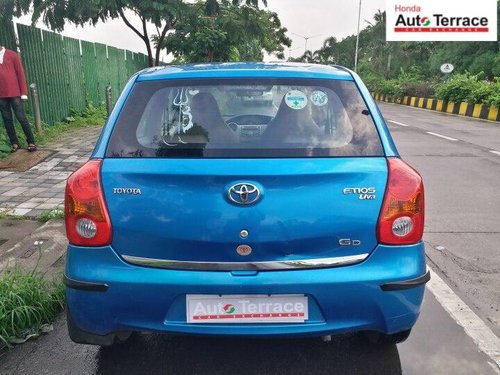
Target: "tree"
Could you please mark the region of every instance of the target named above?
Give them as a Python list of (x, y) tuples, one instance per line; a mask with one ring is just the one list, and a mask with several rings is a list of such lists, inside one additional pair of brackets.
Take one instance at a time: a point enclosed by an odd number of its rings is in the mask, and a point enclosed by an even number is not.
[(274, 53), (280, 58), (284, 58), (284, 46), (291, 46), (291, 41), (285, 34), (287, 30), (281, 26), (281, 23), (276, 13), (259, 9), (255, 3), (245, 4), (240, 6), (227, 2), (218, 3), (215, 9), (209, 1), (200, 1), (191, 5), (177, 26), (175, 32), (167, 36), (164, 45), (160, 45), (160, 40), (154, 40), (157, 46), (165, 47), (178, 59), (185, 62), (242, 61), (261, 61), (264, 56), (263, 52)]
[(318, 52), (321, 62), (327, 64), (337, 64), (338, 62), (340, 53), (337, 39), (334, 37), (330, 37), (325, 40), (322, 47)]
[(315, 63), (324, 63), (324, 61), (322, 61), (322, 58), (319, 52), (317, 51), (306, 50), (303, 54), (303, 55), (297, 58), (291, 58), (288, 60), (294, 62)]
[[(104, 22), (109, 19), (119, 18), (144, 42), (148, 54), (149, 66), (158, 65), (160, 52), (168, 32), (175, 28), (179, 20), (190, 5), (181, 0), (94, 0), (90, 1), (74, 0), (1, 0), (0, 5), (0, 14), (3, 20), (10, 20), (33, 11), (32, 22), (35, 23), (41, 18), (48, 27), (55, 31), (63, 31), (66, 21), (81, 26), (88, 24), (96, 25), (99, 21)], [(241, 4), (242, 0), (207, 0), (206, 4), (209, 9), (215, 11), (222, 6), (230, 4), (237, 6)], [(135, 27), (126, 15), (127, 10), (133, 12), (140, 19), (141, 27)], [(259, 0), (246, 0), (244, 4), (258, 9)], [(157, 34), (150, 36), (147, 29), (148, 23), (154, 24)], [(152, 39), (156, 41), (156, 49), (153, 55)], [(261, 0), (262, 4), (267, 5), (266, 0)]]

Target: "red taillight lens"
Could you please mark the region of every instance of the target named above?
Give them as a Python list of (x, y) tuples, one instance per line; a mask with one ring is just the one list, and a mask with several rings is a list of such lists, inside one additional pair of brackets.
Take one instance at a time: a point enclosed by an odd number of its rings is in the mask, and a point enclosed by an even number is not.
[(112, 235), (111, 223), (109, 217), (104, 201), (100, 178), (100, 173), (102, 160), (91, 160), (71, 175), (67, 182), (65, 196), (65, 219), (67, 236), (70, 243), (75, 245), (86, 246), (103, 246), (111, 243)]
[(400, 159), (396, 158), (387, 159), (389, 176), (384, 199), (377, 227), (377, 234), (379, 243), (390, 245), (398, 245), (413, 244), (419, 242), (422, 238), (424, 226), (424, 189), (421, 176), (412, 168)]

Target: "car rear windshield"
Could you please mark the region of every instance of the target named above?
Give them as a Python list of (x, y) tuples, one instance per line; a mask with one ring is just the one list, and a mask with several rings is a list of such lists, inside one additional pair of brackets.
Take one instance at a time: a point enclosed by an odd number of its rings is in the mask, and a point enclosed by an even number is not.
[(378, 133), (365, 103), (354, 81), (307, 79), (236, 79), (226, 80), (213, 78), (200, 80), (170, 80), (137, 82), (127, 99), (112, 133), (106, 152), (107, 157), (194, 158), (225, 158), (383, 156), (383, 151)]

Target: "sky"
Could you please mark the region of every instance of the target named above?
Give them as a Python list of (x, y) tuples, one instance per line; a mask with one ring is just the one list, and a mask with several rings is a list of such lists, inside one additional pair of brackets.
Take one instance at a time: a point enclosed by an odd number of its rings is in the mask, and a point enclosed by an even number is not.
[[(292, 39), (292, 47), (286, 50), (285, 57), (298, 57), (304, 53), (307, 38), (307, 49), (314, 51), (320, 48), (324, 40), (333, 36), (340, 40), (347, 36), (355, 34), (357, 30), (359, 0), (267, 0), (268, 9), (277, 13), (284, 27), (288, 29), (288, 37)], [(79, 27), (68, 24), (62, 34), (71, 37), (96, 42), (104, 43), (115, 47), (127, 49), (136, 52), (146, 53), (145, 45), (141, 39), (119, 19), (115, 19), (93, 26)], [(361, 7), (360, 28), (365, 28), (373, 19), (373, 15), (379, 10), (385, 10), (385, 0), (361, 0)], [(31, 16), (26, 16), (14, 21), (24, 24), (31, 24)], [(132, 14), (128, 14), (136, 27), (139, 27), (138, 19)], [(163, 61), (167, 62), (171, 59), (164, 52), (161, 57)], [(47, 29), (40, 21), (36, 26)], [(153, 27), (150, 32), (154, 32)], [(268, 59), (273, 60), (270, 56)]]

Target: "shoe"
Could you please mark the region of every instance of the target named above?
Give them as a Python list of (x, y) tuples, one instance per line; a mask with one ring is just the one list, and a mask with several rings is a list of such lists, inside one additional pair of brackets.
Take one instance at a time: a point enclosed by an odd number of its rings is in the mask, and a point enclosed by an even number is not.
[(11, 153), (12, 153), (16, 152), (19, 148), (19, 145), (17, 144), (12, 144), (11, 147)]
[(30, 152), (36, 151), (37, 150), (37, 146), (34, 144), (28, 144), (27, 150)]

